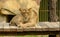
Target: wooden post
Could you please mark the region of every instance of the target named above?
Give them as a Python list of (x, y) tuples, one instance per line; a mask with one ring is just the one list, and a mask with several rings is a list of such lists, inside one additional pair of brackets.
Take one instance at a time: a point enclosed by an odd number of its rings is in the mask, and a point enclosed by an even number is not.
[(49, 0), (48, 3), (48, 11), (49, 9), (48, 16), (48, 21), (53, 22), (57, 22), (58, 21), (58, 17), (56, 13), (56, 4), (57, 0)]
[[(56, 13), (56, 4), (57, 0), (49, 0), (48, 3), (48, 11), (49, 9), (48, 14), (48, 21), (53, 22), (57, 22), (58, 21), (58, 17)], [(56, 37), (56, 35), (49, 35), (49, 37)]]
[(56, 37), (56, 35), (49, 35), (49, 37)]

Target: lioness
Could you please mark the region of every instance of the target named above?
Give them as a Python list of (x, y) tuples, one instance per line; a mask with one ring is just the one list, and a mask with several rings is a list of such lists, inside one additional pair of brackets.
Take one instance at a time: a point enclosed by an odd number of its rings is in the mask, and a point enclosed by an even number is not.
[(16, 15), (15, 18), (14, 16), (10, 22), (10, 25), (14, 25), (20, 27), (26, 28), (27, 27), (31, 27), (35, 26), (38, 21), (38, 16), (36, 12), (30, 8), (28, 9), (19, 9), (20, 11), (20, 15)]

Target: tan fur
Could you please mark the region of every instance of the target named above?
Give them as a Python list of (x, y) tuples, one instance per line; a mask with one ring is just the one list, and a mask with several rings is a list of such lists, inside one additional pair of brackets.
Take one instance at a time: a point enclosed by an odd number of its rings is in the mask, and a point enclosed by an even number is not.
[(16, 15), (15, 18), (14, 16), (10, 22), (10, 25), (15, 25), (19, 27), (23, 27), (23, 28), (35, 26), (38, 20), (38, 16), (36, 12), (30, 8), (31, 9), (19, 9), (21, 14), (20, 15)]

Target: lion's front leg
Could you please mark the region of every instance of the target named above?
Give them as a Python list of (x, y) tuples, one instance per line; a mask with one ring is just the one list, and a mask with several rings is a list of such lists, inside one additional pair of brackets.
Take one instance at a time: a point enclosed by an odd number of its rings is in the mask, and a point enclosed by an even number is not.
[(23, 24), (21, 21), (20, 24), (17, 25), (17, 27), (22, 28), (27, 28), (27, 24)]

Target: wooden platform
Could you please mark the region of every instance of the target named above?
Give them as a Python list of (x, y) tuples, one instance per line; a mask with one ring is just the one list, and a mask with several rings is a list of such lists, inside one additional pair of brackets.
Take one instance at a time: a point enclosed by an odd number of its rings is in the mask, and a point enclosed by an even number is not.
[(34, 27), (23, 28), (19, 28), (15, 26), (9, 26), (9, 23), (0, 23), (0, 32), (18, 32), (31, 31), (60, 31), (60, 26), (59, 22), (40, 22)]

